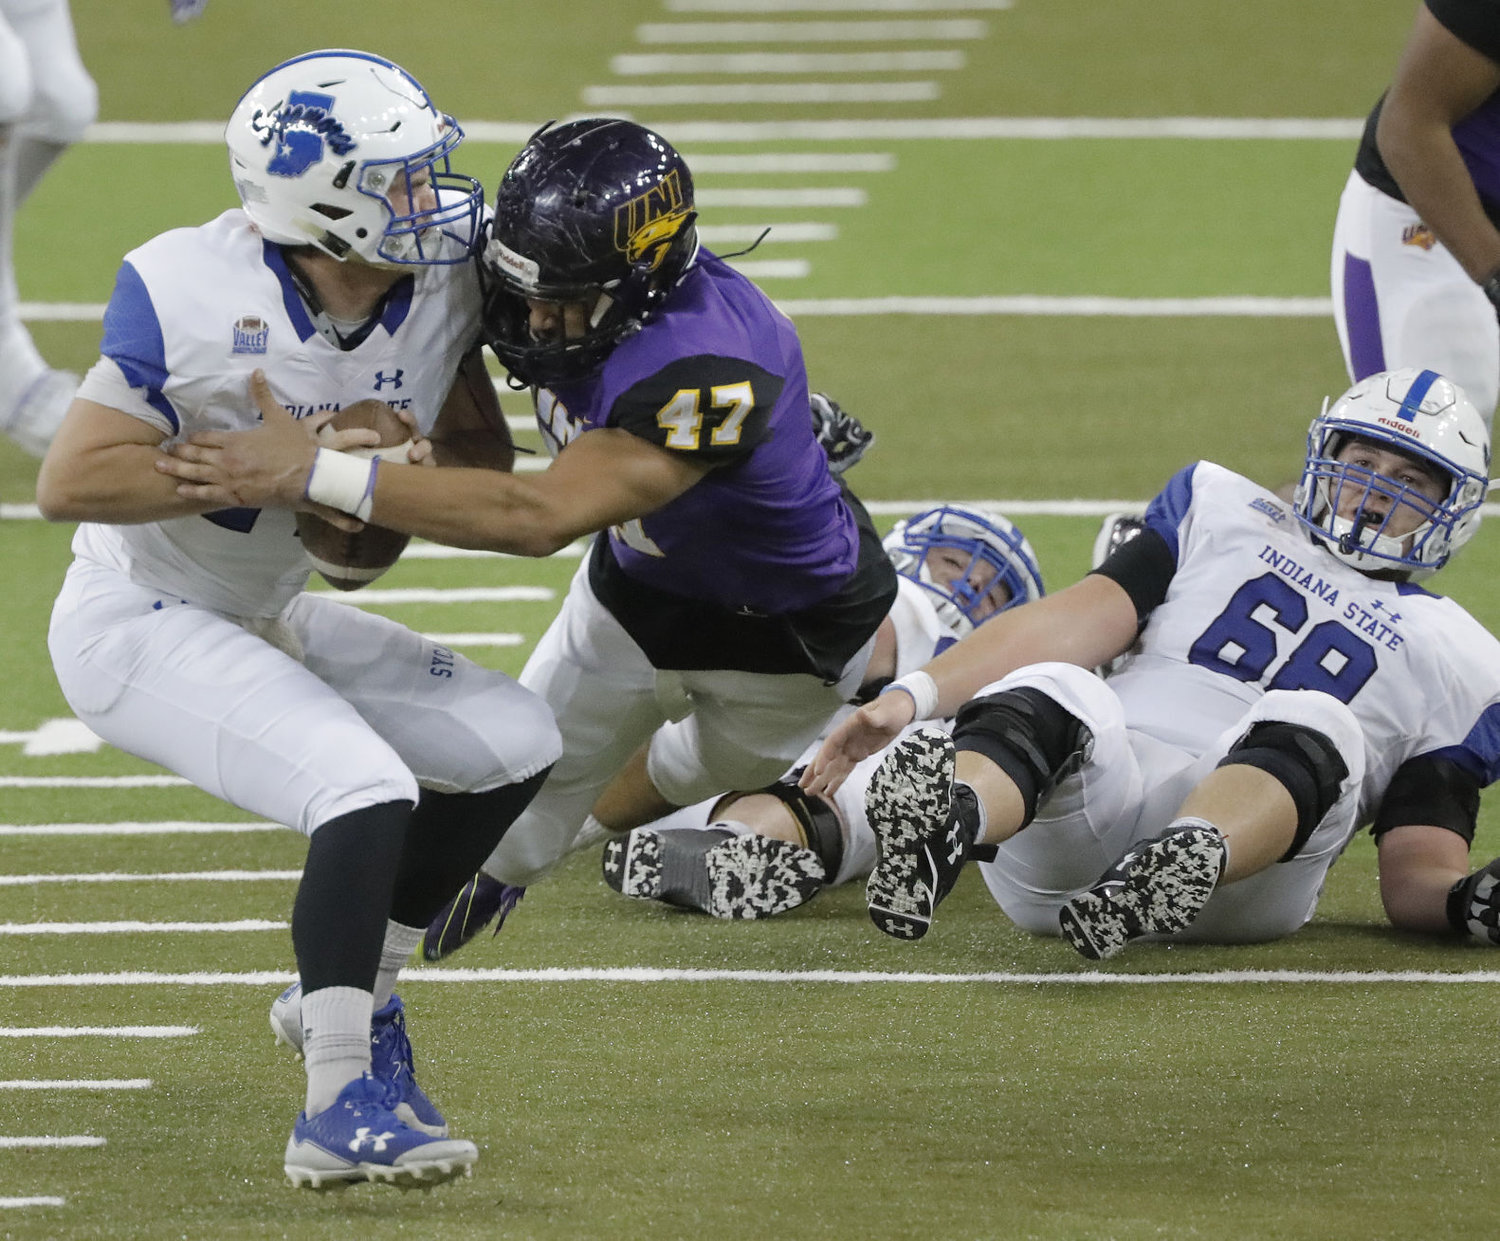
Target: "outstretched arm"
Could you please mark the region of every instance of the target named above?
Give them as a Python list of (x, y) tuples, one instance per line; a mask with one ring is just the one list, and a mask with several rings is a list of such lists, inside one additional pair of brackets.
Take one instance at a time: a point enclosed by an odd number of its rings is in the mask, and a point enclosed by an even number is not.
[[(1066, 662), (1089, 668), (1105, 664), (1128, 649), (1137, 634), (1138, 616), (1130, 595), (1113, 579), (1092, 573), (1071, 587), (994, 617), (921, 669), (932, 680), (936, 701), (925, 704), (924, 718), (950, 717), (981, 688), (1019, 668), (1041, 662)], [(836, 790), (857, 763), (891, 742), (917, 715), (916, 697), (906, 691), (891, 688), (847, 718), (830, 736), (804, 773), (800, 785), (810, 792), (827, 795)]]
[[(623, 431), (604, 429), (584, 433), (568, 444), (546, 471), (524, 477), (488, 469), (430, 469), (384, 462), (375, 470), (369, 505), (357, 514), (363, 519), (438, 542), (536, 556), (547, 555), (579, 537), (655, 511), (702, 478), (709, 468)], [(307, 507), (309, 494), (327, 500), (310, 482), (319, 449), (271, 394), (263, 375), (257, 372), (250, 389), (262, 413), (262, 425), (253, 431), (201, 433), (157, 461), (157, 469), (178, 479), (178, 494), (186, 499), (212, 502), (210, 506)]]

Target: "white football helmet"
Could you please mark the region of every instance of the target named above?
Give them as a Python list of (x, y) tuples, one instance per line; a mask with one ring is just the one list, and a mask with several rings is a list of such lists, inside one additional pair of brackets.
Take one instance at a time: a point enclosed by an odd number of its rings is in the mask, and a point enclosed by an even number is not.
[[(483, 191), (476, 180), (452, 172), (448, 158), (463, 136), (453, 118), (438, 111), (423, 88), (406, 71), (386, 59), (359, 51), (332, 49), (303, 54), (272, 69), (251, 86), (234, 109), (226, 129), (232, 175), (246, 213), (268, 240), (287, 245), (311, 245), (341, 260), (353, 257), (376, 266), (461, 263), (469, 260), (483, 206)], [(439, 204), (435, 211), (398, 213), (387, 195), (427, 173)]]
[[(1321, 411), (1310, 427), (1305, 467), (1293, 500), (1297, 518), (1339, 559), (1362, 572), (1400, 571), (1416, 580), (1440, 568), (1476, 531), (1489, 482), (1490, 438), (1482, 416), (1457, 385), (1429, 369), (1405, 368), (1366, 377)], [(1410, 485), (1362, 466), (1336, 459), (1353, 438), (1435, 467), (1448, 482), (1446, 496), (1435, 504)], [(1403, 506), (1421, 515), (1422, 523), (1408, 535), (1386, 534), (1393, 516)], [(1349, 516), (1337, 515), (1342, 506)]]
[[(882, 543), (898, 574), (918, 584), (931, 595), (940, 621), (959, 637), (977, 625), (1006, 609), (1041, 597), (1045, 592), (1034, 550), (1020, 530), (1003, 516), (985, 514), (961, 506), (947, 505), (923, 511), (898, 522)], [(953, 548), (970, 559), (962, 574), (949, 586), (940, 586), (932, 577), (927, 554), (937, 548)], [(999, 586), (1007, 589), (1008, 597), (992, 614), (980, 615), (983, 606)], [(976, 570), (986, 564), (993, 570), (992, 578), (980, 573), (975, 584)]]

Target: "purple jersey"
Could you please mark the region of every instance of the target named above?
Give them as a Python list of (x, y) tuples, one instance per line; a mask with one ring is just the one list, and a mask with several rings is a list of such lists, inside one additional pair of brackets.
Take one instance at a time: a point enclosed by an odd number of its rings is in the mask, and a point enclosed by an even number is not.
[(611, 352), (599, 375), (538, 393), (538, 419), (555, 450), (582, 432), (604, 427), (623, 429), (665, 449), (713, 467), (701, 480), (664, 507), (609, 531), (610, 549), (624, 575), (651, 587), (736, 610), (778, 615), (804, 609), (834, 594), (857, 568), (860, 538), (853, 515), (813, 433), (804, 361), (794, 327), (749, 280), (706, 252), (669, 297), (664, 312)]

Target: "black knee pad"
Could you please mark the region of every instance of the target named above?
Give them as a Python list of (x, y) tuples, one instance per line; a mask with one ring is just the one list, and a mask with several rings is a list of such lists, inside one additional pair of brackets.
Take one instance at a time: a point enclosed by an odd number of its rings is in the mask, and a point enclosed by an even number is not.
[(1290, 847), (1279, 860), (1287, 861), (1296, 856), (1339, 796), (1342, 783), (1348, 776), (1348, 765), (1328, 736), (1306, 726), (1275, 721), (1266, 721), (1255, 725), (1233, 745), (1219, 766), (1246, 765), (1264, 770), (1285, 787), (1293, 799), (1297, 814), (1296, 834)]
[(787, 807), (802, 828), (810, 849), (818, 856), (829, 882), (833, 880), (842, 864), (845, 852), (844, 832), (837, 813), (831, 804), (821, 797), (806, 793), (798, 784), (803, 769), (799, 768), (786, 777), (757, 791), (775, 797)]
[(1001, 768), (1019, 788), (1026, 808), (1022, 827), (1034, 817), (1038, 804), (1067, 776), (1078, 768), (1089, 737), (1081, 722), (1045, 693), (1029, 687), (1021, 687), (974, 699), (962, 706), (956, 718), (953, 734), (956, 749), (980, 753)]

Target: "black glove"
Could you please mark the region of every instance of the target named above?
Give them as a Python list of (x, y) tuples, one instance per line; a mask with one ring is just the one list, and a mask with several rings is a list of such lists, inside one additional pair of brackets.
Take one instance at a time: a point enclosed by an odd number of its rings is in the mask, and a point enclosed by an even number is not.
[(810, 397), (811, 413), (815, 437), (826, 453), (831, 471), (839, 475), (858, 462), (874, 440), (874, 433), (868, 430), (853, 416), (847, 413), (835, 402), (821, 393), (812, 393)]
[(1448, 893), (1446, 909), (1448, 921), (1455, 930), (1468, 935), (1480, 943), (1488, 945), (1500, 945), (1500, 857), (1486, 866), (1454, 884)]
[(1496, 271), (1480, 284), (1481, 289), (1500, 315), (1500, 271)]

